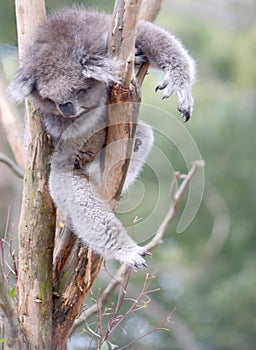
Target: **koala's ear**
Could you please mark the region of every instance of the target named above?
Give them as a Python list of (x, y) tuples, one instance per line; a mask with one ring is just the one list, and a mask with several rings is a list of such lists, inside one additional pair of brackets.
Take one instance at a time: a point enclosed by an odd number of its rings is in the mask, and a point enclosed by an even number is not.
[(27, 69), (23, 67), (18, 70), (18, 71), (14, 80), (8, 87), (8, 91), (12, 98), (17, 102), (21, 102), (31, 93), (35, 86), (35, 79), (32, 74), (33, 73), (29, 73)]
[(83, 75), (87, 78), (92, 78), (96, 80), (104, 82), (107, 84), (114, 82), (121, 82), (120, 76), (120, 72), (121, 62), (116, 59), (110, 56), (86, 55), (80, 59), (80, 63), (82, 67), (82, 71)]

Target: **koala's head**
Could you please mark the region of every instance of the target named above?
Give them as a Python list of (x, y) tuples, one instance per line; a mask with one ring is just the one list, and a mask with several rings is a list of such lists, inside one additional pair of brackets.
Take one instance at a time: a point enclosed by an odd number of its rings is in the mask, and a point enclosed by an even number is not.
[(93, 108), (106, 101), (107, 87), (113, 82), (118, 80), (117, 74), (119, 63), (113, 58), (102, 52), (100, 54), (88, 52), (88, 49), (79, 43), (72, 41), (67, 36), (66, 40), (61, 40), (57, 37), (55, 43), (50, 38), (42, 40), (37, 38), (27, 50), (23, 59), (23, 65), (19, 70), (14, 81), (9, 87), (9, 91), (13, 98), (18, 102), (23, 101), (27, 95), (31, 95), (36, 106), (44, 113), (58, 115), (65, 117), (75, 117), (87, 110)]
[(62, 52), (55, 52), (54, 55), (45, 53), (41, 54), (38, 58), (32, 55), (32, 59), (28, 59), (19, 70), (14, 80), (9, 87), (9, 91), (13, 98), (18, 102), (23, 101), (27, 95), (31, 95), (36, 106), (40, 109), (43, 114), (48, 114), (61, 115), (64, 117), (75, 117), (90, 109), (94, 108), (100, 104), (105, 103), (107, 94), (107, 87), (114, 81), (118, 81), (113, 71), (117, 65), (114, 59), (109, 57), (91, 56), (83, 56), (79, 58), (75, 55), (62, 55)]

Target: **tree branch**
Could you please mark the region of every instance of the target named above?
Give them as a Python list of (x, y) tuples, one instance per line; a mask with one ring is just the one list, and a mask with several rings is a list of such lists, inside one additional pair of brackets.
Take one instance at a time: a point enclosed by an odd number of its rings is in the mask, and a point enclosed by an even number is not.
[(14, 173), (17, 176), (21, 179), (23, 179), (24, 175), (24, 171), (14, 162), (11, 159), (1, 152), (0, 153), (0, 162), (1, 162), (8, 166)]
[[(197, 160), (192, 163), (192, 166), (188, 174), (184, 176), (182, 176), (183, 180), (180, 186), (176, 192), (173, 196), (173, 199), (172, 204), (166, 216), (162, 222), (153, 238), (149, 243), (145, 245), (146, 250), (151, 250), (163, 242), (162, 239), (170, 223), (176, 214), (178, 209), (179, 203), (183, 195), (191, 180), (196, 173), (199, 168), (204, 167), (204, 161), (202, 160)], [(181, 178), (181, 177), (179, 173), (175, 173), (174, 183), (176, 183), (177, 179)], [(173, 186), (173, 184), (171, 184), (171, 189)]]
[(122, 189), (128, 169), (133, 147), (133, 140), (135, 133), (135, 126), (138, 120), (139, 110), (139, 104), (141, 97), (139, 86), (137, 84), (134, 72), (135, 43), (140, 7), (142, 0), (137, 1), (131, 0), (120, 0), (116, 2), (113, 14), (113, 29), (109, 38), (109, 52), (116, 57), (123, 63), (122, 76), (122, 85), (115, 84), (110, 92), (108, 108), (108, 122), (107, 145), (105, 152), (103, 175), (103, 180), (104, 186), (102, 192), (103, 197), (110, 203), (112, 208), (116, 211), (121, 195)]
[(161, 7), (162, 1), (163, 0), (153, 0), (155, 1), (149, 0), (143, 0), (140, 11), (140, 20), (151, 21), (153, 21), (156, 17)]

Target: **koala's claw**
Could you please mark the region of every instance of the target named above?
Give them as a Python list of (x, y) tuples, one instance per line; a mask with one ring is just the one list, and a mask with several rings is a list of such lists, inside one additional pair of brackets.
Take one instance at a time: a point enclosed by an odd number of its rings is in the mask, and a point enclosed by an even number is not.
[(191, 116), (191, 112), (190, 111), (186, 111), (180, 110), (178, 109), (180, 113), (181, 111), (181, 118), (185, 117), (185, 123), (189, 120)]
[(185, 122), (187, 122), (190, 118), (192, 114), (193, 110), (194, 100), (191, 93), (191, 87), (187, 87), (177, 91), (178, 103), (178, 109), (181, 113), (181, 117), (185, 117)]
[(159, 90), (164, 90), (162, 89), (166, 88), (167, 84), (162, 84), (160, 83), (156, 86), (155, 91), (156, 92)]
[(164, 80), (164, 81), (161, 82), (156, 86), (155, 91), (156, 93), (159, 90), (166, 90), (163, 92), (163, 96), (162, 99), (164, 99), (168, 98), (173, 94), (174, 90), (172, 84), (169, 83)]
[(147, 250), (143, 248), (144, 250), (144, 252), (140, 254), (143, 256), (145, 256), (152, 257), (152, 253)]

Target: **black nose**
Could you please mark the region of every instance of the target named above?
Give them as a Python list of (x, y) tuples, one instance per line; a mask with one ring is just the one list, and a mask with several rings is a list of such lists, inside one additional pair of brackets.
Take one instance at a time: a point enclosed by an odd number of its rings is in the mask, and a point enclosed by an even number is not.
[(72, 103), (70, 102), (66, 102), (68, 103), (60, 104), (59, 103), (59, 107), (64, 116), (68, 116), (76, 114), (75, 113), (74, 107)]

